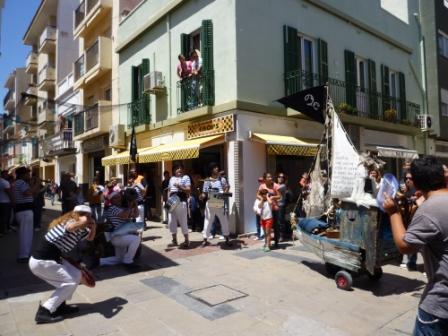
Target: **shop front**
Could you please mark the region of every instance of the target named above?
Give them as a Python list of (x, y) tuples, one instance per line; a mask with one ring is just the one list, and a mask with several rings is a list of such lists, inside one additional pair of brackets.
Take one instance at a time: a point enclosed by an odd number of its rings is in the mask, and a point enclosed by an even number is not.
[(83, 170), (81, 175), (78, 168), (76, 173), (78, 182), (84, 193), (85, 196), (88, 189), (88, 185), (92, 182), (95, 176), (99, 176), (100, 180), (100, 183), (104, 183), (104, 167), (102, 164), (102, 159), (111, 151), (108, 147), (108, 137), (103, 135), (101, 136), (89, 139), (83, 141), (82, 146), (82, 150), (81, 161), (83, 161), (76, 165)]

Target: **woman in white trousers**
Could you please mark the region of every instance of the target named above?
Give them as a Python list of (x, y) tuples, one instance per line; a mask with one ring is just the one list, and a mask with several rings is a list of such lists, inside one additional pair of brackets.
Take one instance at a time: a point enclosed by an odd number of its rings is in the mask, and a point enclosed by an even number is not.
[(84, 238), (91, 241), (95, 238), (96, 230), (96, 225), (93, 219), (92, 220), (90, 207), (83, 205), (77, 205), (72, 212), (67, 213), (51, 222), (49, 226), (49, 230), (42, 239), (39, 246), (29, 260), (29, 266), (32, 273), (43, 280), (55, 287), (56, 289), (49, 299), (39, 306), (35, 319), (36, 323), (46, 323), (57, 322), (63, 319), (64, 315), (76, 312), (79, 308), (66, 305), (66, 301), (70, 300), (77, 287), (81, 280), (81, 271), (63, 258), (63, 253), (67, 253), (74, 249), (79, 241)]

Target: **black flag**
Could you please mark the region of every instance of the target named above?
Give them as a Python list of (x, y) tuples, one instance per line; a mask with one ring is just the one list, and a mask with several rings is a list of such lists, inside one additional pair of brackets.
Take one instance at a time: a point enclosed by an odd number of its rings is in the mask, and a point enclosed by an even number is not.
[(277, 101), (281, 103), (286, 107), (293, 109), (304, 114), (314, 120), (319, 122), (323, 124), (325, 120), (326, 96), (326, 86), (318, 86), (305, 90), (304, 90), (277, 100)]
[(135, 130), (134, 125), (132, 128), (132, 131), (130, 143), (130, 157), (133, 162), (136, 162), (137, 152), (137, 144)]

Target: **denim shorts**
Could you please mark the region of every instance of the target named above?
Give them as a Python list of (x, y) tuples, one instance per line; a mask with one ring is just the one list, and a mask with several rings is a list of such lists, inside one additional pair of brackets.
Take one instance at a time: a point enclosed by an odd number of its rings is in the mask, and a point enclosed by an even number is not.
[(426, 312), (420, 308), (418, 310), (415, 327), (414, 329), (413, 336), (448, 336), (448, 319), (442, 319), (435, 316)]

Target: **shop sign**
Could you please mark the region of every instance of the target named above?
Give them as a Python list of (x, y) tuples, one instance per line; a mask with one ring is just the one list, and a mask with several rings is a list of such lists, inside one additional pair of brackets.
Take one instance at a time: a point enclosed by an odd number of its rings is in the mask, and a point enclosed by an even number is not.
[(90, 139), (83, 141), (82, 146), (82, 152), (84, 153), (88, 153), (100, 151), (104, 150), (107, 146), (106, 141), (107, 138), (103, 136), (99, 137), (98, 137), (91, 139)]
[(221, 134), (234, 131), (234, 115), (233, 114), (215, 118), (208, 120), (202, 121), (189, 124), (188, 127), (187, 139), (191, 139), (206, 136)]

